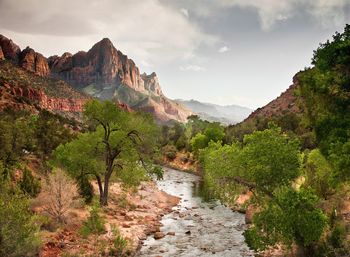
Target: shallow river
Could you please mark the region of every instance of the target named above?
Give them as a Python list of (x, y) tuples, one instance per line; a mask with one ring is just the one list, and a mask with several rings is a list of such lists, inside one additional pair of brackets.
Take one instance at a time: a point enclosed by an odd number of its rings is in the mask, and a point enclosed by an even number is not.
[(167, 168), (165, 168), (164, 180), (157, 182), (159, 188), (169, 194), (177, 196), (181, 198), (179, 205), (175, 207), (173, 212), (163, 217), (161, 231), (166, 234), (169, 232), (175, 232), (175, 236), (167, 235), (163, 239), (156, 240), (150, 235), (145, 241), (138, 256), (144, 256), (151, 257), (160, 256), (164, 257), (169, 256), (184, 256), (188, 257), (193, 256), (225, 256), (229, 257), (250, 256), (254, 256), (245, 244), (242, 233), (245, 227), (244, 219), (244, 215), (232, 211), (228, 208), (224, 206), (218, 201), (212, 200), (208, 202), (204, 201), (199, 193), (200, 186), (199, 177), (194, 175)]

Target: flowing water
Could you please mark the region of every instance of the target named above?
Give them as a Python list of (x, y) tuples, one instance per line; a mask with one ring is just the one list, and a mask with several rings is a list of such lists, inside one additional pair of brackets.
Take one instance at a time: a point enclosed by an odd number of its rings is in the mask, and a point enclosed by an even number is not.
[(206, 201), (200, 195), (200, 178), (194, 175), (171, 169), (165, 168), (164, 180), (157, 182), (159, 189), (181, 198), (179, 205), (173, 208), (173, 212), (163, 217), (161, 231), (166, 234), (169, 232), (175, 232), (175, 235), (166, 235), (163, 239), (155, 240), (152, 235), (146, 239), (138, 256), (145, 256), (150, 257), (161, 256), (163, 257), (184, 256), (188, 257), (193, 256), (222, 256), (226, 257), (253, 256), (244, 242), (244, 238), (242, 234), (245, 228), (244, 215), (232, 211), (216, 200)]

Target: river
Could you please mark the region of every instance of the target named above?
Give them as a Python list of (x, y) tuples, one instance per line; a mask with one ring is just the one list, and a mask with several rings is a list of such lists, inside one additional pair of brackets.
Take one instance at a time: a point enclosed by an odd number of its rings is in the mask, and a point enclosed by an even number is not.
[(145, 240), (138, 256), (143, 257), (152, 257), (160, 256), (165, 257), (184, 256), (188, 257), (195, 256), (219, 256), (228, 257), (253, 256), (253, 254), (248, 248), (244, 242), (244, 238), (242, 234), (245, 228), (244, 215), (232, 211), (216, 200), (205, 201), (200, 195), (200, 178), (194, 175), (172, 169), (165, 168), (164, 179), (156, 182), (160, 189), (170, 194), (181, 198), (179, 205), (173, 208), (173, 212), (163, 217), (161, 231), (165, 233), (174, 232), (176, 235), (166, 235), (163, 239), (155, 240), (153, 236), (150, 236)]

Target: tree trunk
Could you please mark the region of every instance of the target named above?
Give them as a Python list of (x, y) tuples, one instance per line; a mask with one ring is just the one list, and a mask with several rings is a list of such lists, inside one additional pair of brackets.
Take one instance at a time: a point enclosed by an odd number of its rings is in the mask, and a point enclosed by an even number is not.
[(107, 206), (108, 204), (108, 199), (109, 183), (109, 177), (105, 177), (104, 186), (103, 194), (101, 196), (100, 200), (100, 204), (103, 206)]
[(104, 192), (102, 182), (100, 177), (98, 176), (96, 176), (97, 181), (99, 190), (99, 197), (100, 195), (99, 200), (99, 201), (102, 206)]

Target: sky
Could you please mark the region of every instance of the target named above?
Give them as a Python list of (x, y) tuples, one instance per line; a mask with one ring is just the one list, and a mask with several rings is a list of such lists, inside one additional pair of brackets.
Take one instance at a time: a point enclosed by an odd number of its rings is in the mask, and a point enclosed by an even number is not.
[(224, 105), (234, 104), (249, 107), (254, 109), (263, 106), (278, 96), (292, 84), (292, 78), (296, 72), (310, 66), (313, 52), (321, 42), (331, 38), (335, 31), (342, 32), (346, 23), (350, 23), (350, 0), (72, 0), (0, 0), (0, 33), (10, 38), (22, 48), (29, 46), (48, 57), (56, 54), (60, 55), (66, 52), (74, 53), (80, 50), (88, 51), (94, 44), (107, 36), (118, 49), (135, 61), (141, 72), (156, 72), (165, 95), (171, 98), (191, 99)]

